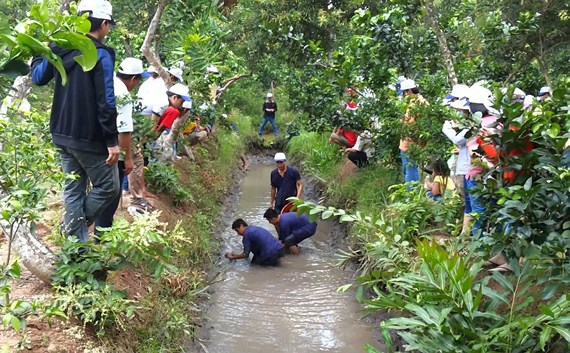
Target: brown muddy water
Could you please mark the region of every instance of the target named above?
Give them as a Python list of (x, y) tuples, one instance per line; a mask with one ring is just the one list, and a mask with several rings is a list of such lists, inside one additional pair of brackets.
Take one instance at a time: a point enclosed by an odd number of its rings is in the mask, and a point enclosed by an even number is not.
[[(354, 298), (354, 293), (337, 293), (337, 287), (351, 282), (350, 274), (334, 266), (335, 262), (330, 223), (320, 221), (317, 234), (301, 244), (302, 253), (298, 255), (287, 255), (278, 268), (264, 268), (250, 265), (245, 259), (230, 263), (226, 259), (222, 266), (222, 280), (213, 287), (211, 305), (207, 311), (208, 339), (204, 344), (208, 353), (252, 353), (256, 352), (273, 353), (301, 353), (324, 352), (349, 353), (364, 352), (364, 344), (369, 343), (377, 348), (381, 348), (374, 336), (372, 325), (361, 320), (363, 315), (361, 307)], [(274, 228), (262, 216), (270, 201), (269, 175), (273, 165), (254, 165), (243, 180), (239, 205), (231, 219), (242, 218), (249, 224), (263, 226), (276, 236)], [(228, 251), (238, 252), (242, 250), (241, 237), (228, 227), (223, 234), (223, 252)]]

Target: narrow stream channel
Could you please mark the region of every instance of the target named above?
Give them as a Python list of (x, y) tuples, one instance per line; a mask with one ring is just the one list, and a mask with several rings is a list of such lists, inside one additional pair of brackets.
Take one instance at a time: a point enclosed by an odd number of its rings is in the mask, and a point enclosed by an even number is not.
[[(301, 244), (302, 254), (285, 256), (279, 268), (265, 268), (253, 266), (244, 260), (224, 264), (223, 280), (214, 286), (211, 306), (207, 313), (207, 320), (209, 328), (209, 341), (206, 345), (208, 353), (251, 353), (255, 352), (274, 353), (282, 352), (293, 353), (331, 352), (340, 353), (364, 352), (363, 344), (368, 343), (376, 346), (372, 327), (361, 321), (361, 308), (355, 300), (353, 293), (338, 294), (335, 289), (349, 281), (348, 274), (334, 266), (334, 251), (331, 246), (330, 223), (320, 222), (317, 234)], [(262, 226), (275, 234), (275, 230), (262, 216), (270, 201), (269, 185), (269, 174), (274, 167), (270, 165), (254, 165), (243, 181), (240, 202), (232, 219), (243, 218), (248, 224)], [(224, 251), (231, 250), (235, 252), (242, 250), (241, 239), (231, 228), (224, 231)]]

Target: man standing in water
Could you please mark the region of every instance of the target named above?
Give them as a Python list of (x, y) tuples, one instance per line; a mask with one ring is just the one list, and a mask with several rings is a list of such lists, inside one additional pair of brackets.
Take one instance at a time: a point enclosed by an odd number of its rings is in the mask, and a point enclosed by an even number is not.
[(288, 167), (286, 164), (286, 157), (284, 153), (280, 152), (275, 154), (274, 159), (278, 167), (272, 171), (270, 179), (271, 187), (271, 202), (270, 207), (276, 209), (279, 213), (287, 203), (287, 198), (294, 197), (301, 198), (303, 187), (303, 185), (299, 171), (293, 167)]
[(252, 264), (264, 266), (276, 266), (279, 264), (279, 260), (284, 254), (283, 245), (276, 239), (272, 236), (270, 232), (263, 228), (256, 226), (250, 226), (242, 219), (236, 219), (232, 225), (232, 229), (236, 231), (237, 234), (243, 237), (242, 242), (244, 250), (241, 254), (234, 255), (233, 253), (229, 252), (225, 253), (225, 257), (231, 260), (244, 259), (248, 258), (250, 252), (253, 253)]
[(317, 223), (311, 223), (305, 214), (299, 216), (294, 212), (285, 213), (280, 215), (274, 208), (268, 208), (263, 216), (270, 224), (274, 225), (279, 236), (279, 239), (290, 252), (297, 255), (300, 251), (298, 244), (304, 240), (314, 235), (317, 229)]

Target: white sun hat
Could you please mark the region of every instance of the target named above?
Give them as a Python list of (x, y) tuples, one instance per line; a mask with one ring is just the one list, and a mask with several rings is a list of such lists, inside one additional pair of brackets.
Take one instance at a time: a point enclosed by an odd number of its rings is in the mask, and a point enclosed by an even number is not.
[(402, 94), (405, 91), (410, 89), (417, 88), (417, 85), (415, 81), (411, 79), (406, 79), (400, 83), (400, 88), (398, 92), (398, 94)]
[(267, 93), (266, 97), (268, 98), (272, 98), (273, 96), (274, 95), (270, 92), (268, 93)]
[(449, 105), (451, 107), (458, 110), (468, 110), (469, 108), (469, 103), (466, 98), (462, 98), (451, 102)]

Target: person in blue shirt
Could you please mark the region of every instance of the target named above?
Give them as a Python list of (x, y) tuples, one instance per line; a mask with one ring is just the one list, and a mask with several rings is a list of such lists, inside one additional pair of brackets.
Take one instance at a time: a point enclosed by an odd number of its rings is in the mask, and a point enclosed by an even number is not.
[(292, 212), (280, 214), (273, 208), (268, 208), (264, 214), (264, 218), (268, 220), (268, 222), (274, 225), (279, 236), (279, 239), (290, 252), (297, 255), (300, 251), (298, 244), (304, 240), (314, 235), (317, 229), (317, 223), (311, 223), (306, 215), (297, 216), (296, 212)]
[(283, 245), (267, 230), (261, 227), (255, 226), (250, 226), (242, 219), (236, 219), (231, 226), (237, 234), (243, 237), (242, 242), (244, 250), (241, 254), (234, 254), (231, 252), (226, 252), (225, 257), (231, 260), (244, 259), (248, 259), (250, 252), (253, 253), (252, 264), (264, 266), (277, 266), (279, 263), (279, 259), (284, 256), (284, 252)]
[(298, 170), (297, 169), (286, 164), (286, 157), (284, 153), (280, 152), (275, 154), (274, 161), (276, 162), (277, 168), (272, 171), (270, 176), (271, 190), (271, 199), (270, 208), (274, 208), (279, 212), (287, 203), (287, 198), (292, 197), (301, 198), (303, 187), (302, 179)]
[[(78, 6), (79, 15), (87, 14), (90, 25), (89, 33), (85, 35), (97, 51), (97, 62), (91, 70), (86, 71), (77, 63), (82, 53), (78, 50), (50, 45), (51, 52), (45, 56), (58, 57), (67, 75), (67, 83), (63, 85), (63, 78), (59, 72), (44, 56), (34, 56), (32, 63), (32, 81), (40, 87), (55, 80), (53, 100), (50, 119), (50, 130), (53, 142), (59, 153), (64, 174), (74, 174), (76, 178), (66, 178), (63, 194), (65, 209), (62, 231), (67, 237), (75, 237), (82, 242), (87, 242), (89, 238), (89, 227), (120, 194), (118, 161), (120, 153), (117, 125), (117, 112), (114, 88), (114, 73), (115, 51), (102, 43), (114, 24), (111, 3), (106, 0), (82, 0)], [(93, 186), (88, 190), (88, 184)]]

